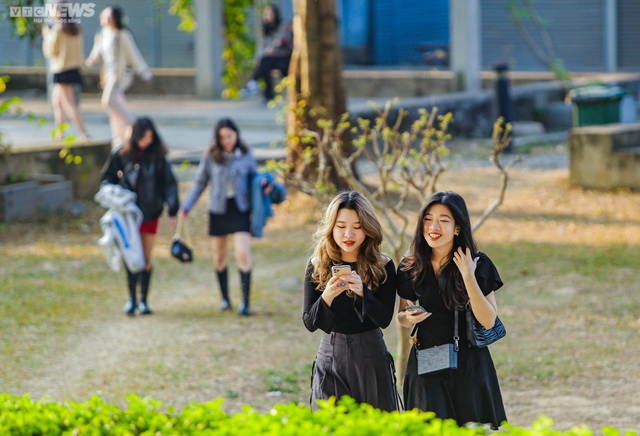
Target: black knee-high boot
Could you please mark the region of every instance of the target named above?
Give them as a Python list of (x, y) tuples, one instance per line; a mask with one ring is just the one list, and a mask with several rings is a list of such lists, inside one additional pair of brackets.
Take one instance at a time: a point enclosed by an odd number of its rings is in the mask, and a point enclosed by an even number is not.
[(244, 272), (240, 271), (241, 286), (242, 288), (243, 301), (239, 308), (238, 313), (239, 315), (246, 316), (250, 316), (249, 308), (250, 290), (251, 274), (251, 270), (247, 271), (249, 272)]
[(144, 270), (140, 273), (141, 275), (141, 300), (139, 306), (139, 310), (141, 314), (145, 315), (152, 314), (152, 312), (148, 306), (147, 299), (149, 291), (150, 279), (151, 279), (152, 269), (148, 270)]
[(136, 296), (137, 286), (139, 279), (140, 273), (133, 273), (126, 268), (127, 276), (127, 280), (129, 292), (129, 299), (125, 305), (123, 309), (124, 313), (128, 315), (134, 315), (136, 307)]
[(231, 309), (231, 305), (229, 297), (228, 286), (228, 268), (226, 267), (221, 271), (216, 271), (219, 285), (222, 298), (222, 302), (220, 306), (220, 310), (225, 311)]

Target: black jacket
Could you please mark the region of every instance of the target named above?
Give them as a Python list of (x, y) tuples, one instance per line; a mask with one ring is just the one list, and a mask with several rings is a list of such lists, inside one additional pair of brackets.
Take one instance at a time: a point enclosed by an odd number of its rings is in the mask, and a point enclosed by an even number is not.
[(164, 158), (157, 161), (152, 161), (144, 155), (136, 163), (127, 155), (120, 154), (121, 147), (117, 147), (112, 152), (102, 171), (101, 178), (103, 182), (117, 184), (136, 193), (137, 197), (136, 203), (143, 213), (143, 221), (149, 221), (159, 218), (163, 211), (165, 202), (167, 204), (169, 216), (176, 216), (179, 208), (178, 185), (168, 160)]

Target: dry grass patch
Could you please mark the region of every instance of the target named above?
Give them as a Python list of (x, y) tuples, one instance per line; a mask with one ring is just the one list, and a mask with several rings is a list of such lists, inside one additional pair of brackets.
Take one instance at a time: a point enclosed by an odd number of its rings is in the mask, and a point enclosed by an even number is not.
[[(97, 392), (107, 401), (124, 405), (128, 392), (155, 398), (177, 407), (225, 396), (227, 411), (237, 411), (246, 403), (264, 412), (277, 402), (308, 401), (309, 371), (321, 335), (308, 333), (301, 322), (302, 279), (321, 207), (305, 196), (291, 193), (288, 200), (279, 206), (262, 239), (253, 241), (254, 272), (253, 309), (257, 315), (246, 320), (232, 313), (220, 313), (210, 240), (207, 236), (206, 193), (188, 219), (196, 257), (192, 264), (180, 264), (168, 256), (171, 233), (166, 219), (162, 221), (155, 249), (155, 265), (150, 303), (156, 313), (150, 317), (127, 318), (120, 312), (125, 299), (125, 277), (108, 270), (96, 241), (100, 236), (98, 221), (103, 211), (93, 204), (83, 217), (0, 226), (0, 311), (2, 343), (0, 351), (0, 384), (6, 392), (80, 401)], [(639, 265), (640, 261), (640, 194), (625, 192), (591, 192), (569, 187), (567, 170), (514, 169), (505, 204), (477, 232), (478, 245), (496, 262), (506, 285), (497, 295), (508, 336), (491, 348), (502, 384), (508, 416), (514, 424), (529, 425), (541, 412), (555, 419), (558, 429), (584, 423), (596, 428), (609, 424), (623, 428), (640, 428), (640, 381), (638, 331), (640, 324)], [(499, 191), (493, 168), (467, 168), (445, 172), (438, 188), (456, 190), (466, 198), (474, 219), (478, 217)], [(236, 306), (240, 299), (239, 280), (234, 261), (230, 261), (231, 299)], [(396, 334), (394, 325), (384, 332), (390, 351), (396, 351)], [(181, 193), (187, 193), (189, 182), (182, 182)]]

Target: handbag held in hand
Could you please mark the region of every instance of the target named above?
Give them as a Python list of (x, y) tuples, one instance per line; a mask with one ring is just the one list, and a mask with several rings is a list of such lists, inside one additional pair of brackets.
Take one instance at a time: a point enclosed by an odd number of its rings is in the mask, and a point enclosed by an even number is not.
[(415, 349), (417, 360), (417, 370), (419, 375), (430, 374), (440, 371), (450, 369), (457, 369), (458, 363), (459, 338), (458, 333), (458, 311), (454, 311), (454, 330), (453, 343), (422, 349), (417, 348), (418, 343), (417, 338), (413, 337), (417, 331), (418, 325), (416, 324), (411, 334)]
[(185, 237), (190, 240), (188, 233), (188, 228), (185, 222), (184, 218), (179, 216), (178, 221), (176, 227), (176, 231), (172, 239), (171, 250), (171, 255), (175, 258), (181, 262), (193, 262), (193, 252), (187, 243), (185, 239), (182, 238), (181, 234), (184, 230)]
[(470, 303), (467, 303), (465, 311), (467, 326), (467, 339), (470, 347), (475, 347), (480, 348), (485, 347), (495, 342), (506, 335), (506, 330), (499, 317), (496, 317), (494, 325), (491, 329), (487, 329), (479, 323), (475, 317), (471, 308)]

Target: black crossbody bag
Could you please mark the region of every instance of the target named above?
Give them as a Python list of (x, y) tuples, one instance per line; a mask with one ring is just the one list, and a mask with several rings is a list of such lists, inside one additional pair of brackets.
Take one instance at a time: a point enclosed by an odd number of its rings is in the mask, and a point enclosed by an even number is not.
[(417, 359), (417, 369), (419, 375), (430, 374), (449, 369), (457, 369), (458, 365), (459, 336), (458, 327), (458, 309), (454, 313), (454, 330), (453, 343), (422, 349), (418, 349), (419, 343), (414, 335), (417, 333), (418, 325), (415, 325), (411, 333)]

